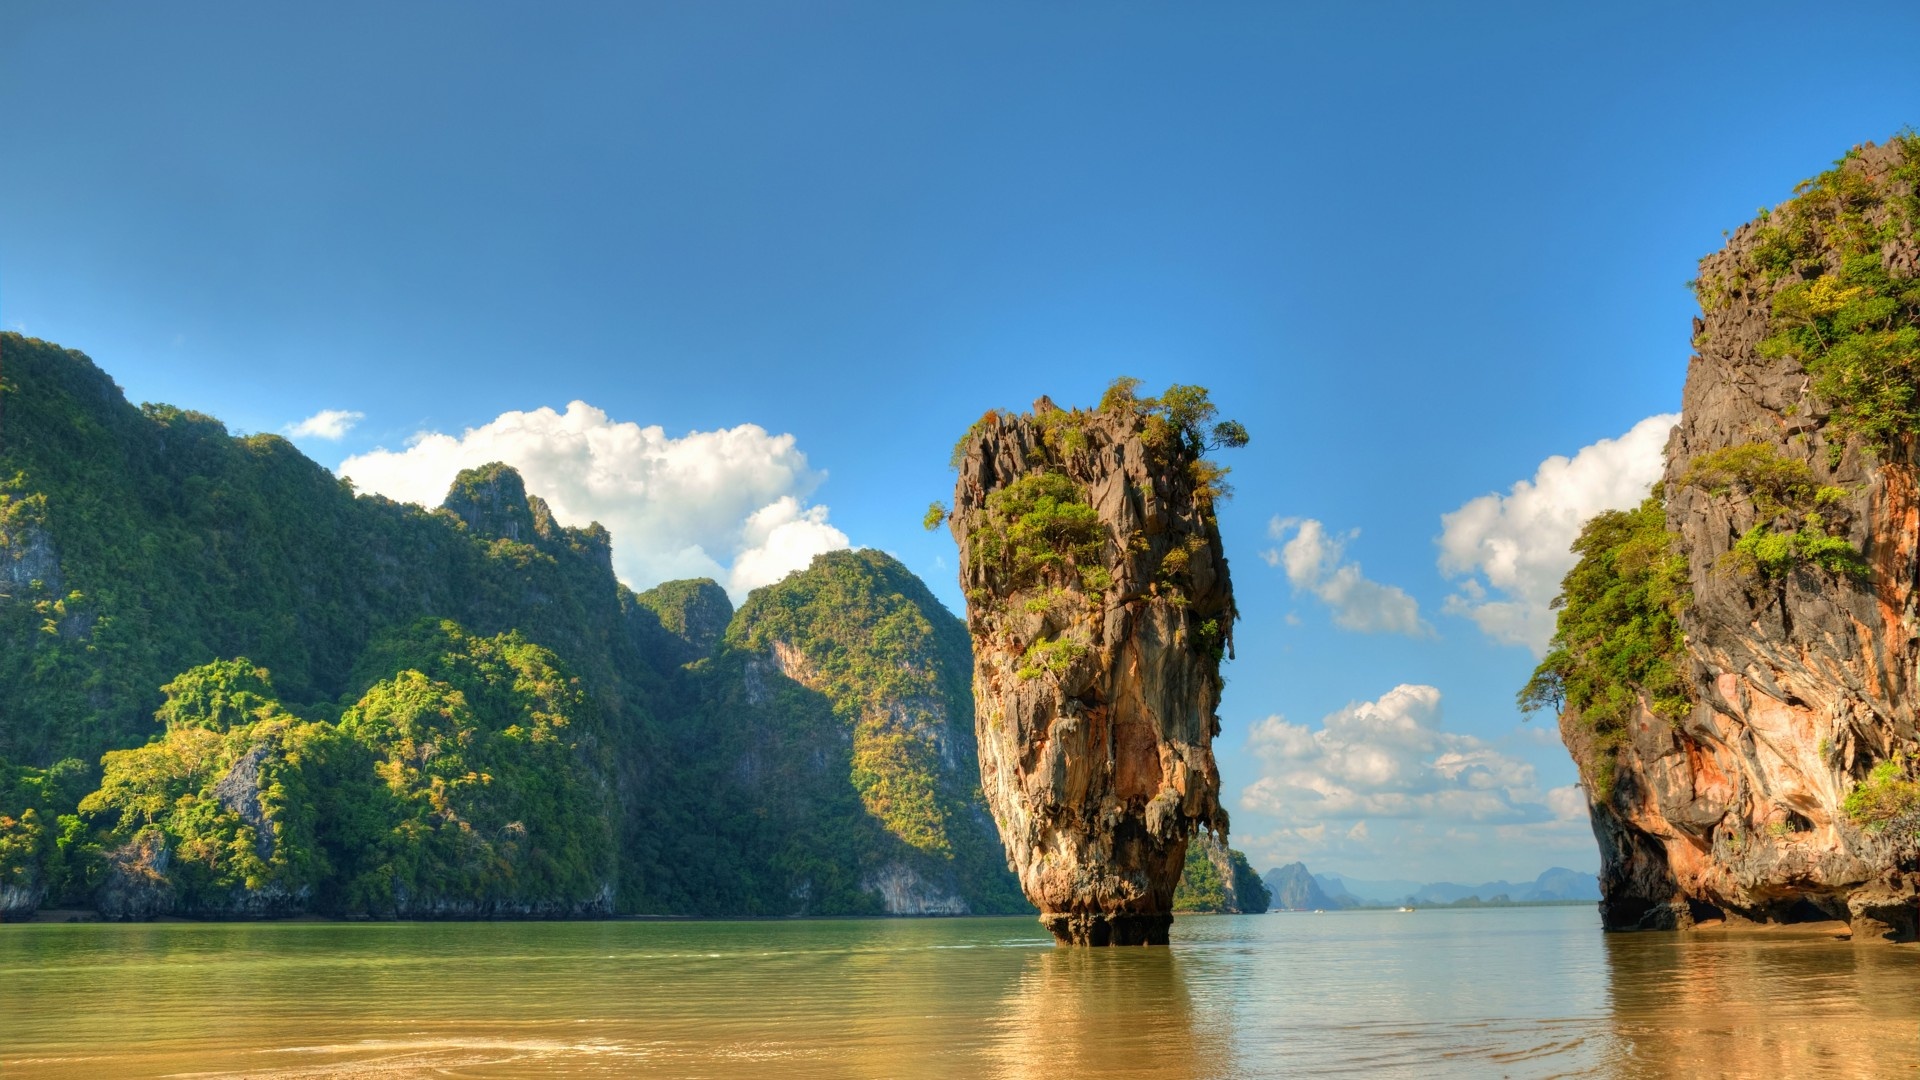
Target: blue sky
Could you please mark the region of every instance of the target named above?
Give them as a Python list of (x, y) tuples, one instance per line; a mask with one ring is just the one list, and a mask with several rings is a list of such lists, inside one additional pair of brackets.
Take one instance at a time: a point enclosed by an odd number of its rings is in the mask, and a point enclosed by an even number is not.
[[(1481, 879), (1598, 863), (1564, 791), (1574, 772), (1544, 723), (1523, 724), (1511, 703), (1534, 658), (1458, 612), (1478, 601), (1440, 570), (1442, 516), (1679, 404), (1693, 303), (1682, 283), (1727, 230), (1856, 143), (1920, 120), (1920, 9), (1909, 5), (1481, 5), (1076, 4), (332, 5), (300, 11), (234, 4), (116, 6), (27, 2), (0, 7), (0, 323), (89, 352), (138, 399), (189, 404), (246, 431), (284, 431), (326, 409), (351, 414), (296, 438), (321, 463), (427, 491), (458, 454), (519, 446), (562, 484), (581, 445), (631, 471), (565, 497), (629, 535), (628, 576), (703, 566), (745, 588), (788, 556), (834, 539), (895, 551), (957, 609), (950, 542), (917, 526), (927, 501), (948, 495), (950, 444), (985, 407), (1093, 401), (1114, 374), (1203, 384), (1254, 436), (1231, 460), (1237, 495), (1222, 517), (1243, 613), (1218, 745), (1239, 844), (1263, 867), (1293, 857), (1358, 876)], [(1464, 540), (1539, 540), (1514, 522), (1530, 499), (1564, 508), (1647, 462), (1645, 433), (1634, 450), (1604, 447)], [(1374, 591), (1341, 587), (1340, 566), (1357, 562)]]

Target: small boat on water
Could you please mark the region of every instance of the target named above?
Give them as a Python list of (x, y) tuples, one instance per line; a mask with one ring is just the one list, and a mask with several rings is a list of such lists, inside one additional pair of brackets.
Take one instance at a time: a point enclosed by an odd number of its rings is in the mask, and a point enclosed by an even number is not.
[(1402, 913), (1411, 913), (1417, 910), (1413, 907), (1409, 906), (1403, 906), (1397, 909)]

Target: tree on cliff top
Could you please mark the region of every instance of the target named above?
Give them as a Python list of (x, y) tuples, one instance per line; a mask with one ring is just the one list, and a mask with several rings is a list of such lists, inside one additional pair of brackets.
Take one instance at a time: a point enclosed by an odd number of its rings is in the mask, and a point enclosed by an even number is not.
[[(1245, 427), (1236, 420), (1215, 420), (1219, 413), (1206, 387), (1174, 383), (1158, 397), (1141, 397), (1137, 392), (1141, 379), (1119, 375), (1107, 386), (1095, 412), (1132, 413), (1145, 419), (1146, 427), (1141, 439), (1149, 446), (1160, 451), (1183, 449), (1191, 458), (1189, 469), (1199, 501), (1209, 506), (1230, 496), (1232, 490), (1223, 480), (1231, 470), (1212, 461), (1206, 456), (1219, 450), (1245, 447), (1251, 439)], [(1048, 446), (1063, 453), (1084, 449), (1086, 442), (1082, 427), (1086, 414), (1080, 409), (1062, 410), (1043, 397), (1032, 414)], [(958, 470), (975, 435), (1002, 419), (1002, 411), (993, 408), (981, 416), (956, 443), (949, 464)], [(942, 527), (950, 512), (945, 504), (937, 500), (930, 504), (921, 522), (929, 532)]]
[(1163, 445), (1175, 438), (1197, 456), (1219, 450), (1245, 447), (1250, 438), (1244, 426), (1233, 420), (1215, 421), (1219, 409), (1211, 402), (1209, 389), (1197, 385), (1173, 384), (1158, 397), (1139, 398), (1136, 391), (1142, 381), (1127, 375), (1114, 379), (1103, 395), (1099, 405), (1100, 411), (1133, 411), (1147, 417), (1149, 426), (1146, 438), (1150, 444)]

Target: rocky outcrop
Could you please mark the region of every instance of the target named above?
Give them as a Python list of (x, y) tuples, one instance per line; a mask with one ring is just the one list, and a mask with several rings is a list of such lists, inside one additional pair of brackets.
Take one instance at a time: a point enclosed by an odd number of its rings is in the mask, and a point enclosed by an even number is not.
[(1282, 910), (1297, 911), (1328, 910), (1346, 906), (1326, 894), (1304, 863), (1296, 862), (1268, 871), (1263, 880), (1271, 895), (1271, 906)]
[(1174, 894), (1174, 907), (1177, 912), (1236, 914), (1261, 914), (1267, 911), (1272, 900), (1270, 891), (1242, 853), (1232, 849), (1213, 835), (1201, 833), (1190, 843), (1182, 878)]
[[(1912, 175), (1899, 142), (1860, 149), (1791, 203), (1734, 232), (1723, 250), (1702, 260), (1698, 288), (1703, 308), (1664, 481), (1667, 525), (1684, 554), (1692, 597), (1683, 617), (1693, 708), (1675, 723), (1641, 707), (1615, 750), (1604, 746), (1575, 712), (1562, 716), (1562, 730), (1586, 782), (1602, 857), (1603, 916), (1610, 928), (1687, 926), (1706, 916), (1780, 922), (1848, 918), (1857, 938), (1913, 938), (1919, 881), (1911, 832), (1857, 819), (1843, 805), (1877, 762), (1904, 763), (1920, 746), (1913, 685), (1920, 654), (1920, 506), (1913, 435), (1876, 439), (1872, 417), (1820, 393), (1839, 384), (1809, 366), (1808, 351), (1780, 348), (1780, 328), (1830, 318), (1841, 303), (1915, 285)], [(1858, 275), (1882, 270), (1892, 283), (1848, 292)], [(1827, 560), (1806, 556), (1794, 536), (1830, 545)], [(1613, 754), (1611, 781), (1597, 772)]]
[(112, 920), (148, 919), (175, 911), (176, 891), (168, 877), (171, 855), (165, 834), (158, 827), (150, 826), (139, 831), (125, 844), (106, 853), (105, 879), (95, 898), (96, 909), (102, 917)]
[(62, 582), (59, 570), (59, 562), (50, 535), (36, 523), (23, 521), (11, 528), (6, 528), (6, 506), (0, 504), (0, 598), (8, 596), (26, 596), (37, 587), (44, 595), (57, 597), (61, 595)]
[(36, 885), (0, 884), (0, 922), (25, 920), (31, 918), (39, 908), (44, 898), (44, 890)]
[(949, 526), (958, 544), (972, 643), (977, 742), (983, 787), (1013, 870), (1057, 941), (1078, 944), (1155, 944), (1167, 941), (1172, 899), (1190, 841), (1198, 832), (1227, 830), (1211, 743), (1218, 730), (1219, 662), (1228, 648), (1236, 610), (1213, 508), (1218, 477), (1191, 425), (1121, 392), (1094, 412), (1060, 410), (1043, 397), (1028, 415), (987, 414), (956, 450), (958, 476)]
[(272, 752), (273, 746), (261, 742), (237, 759), (213, 789), (213, 794), (222, 808), (235, 814), (253, 830), (255, 852), (262, 862), (270, 861), (274, 853), (274, 830), (261, 799), (261, 766)]
[(965, 898), (956, 891), (929, 881), (911, 866), (900, 860), (886, 864), (862, 879), (861, 888), (879, 896), (888, 915), (966, 915), (972, 913)]
[(709, 655), (719, 644), (734, 614), (734, 609), (725, 591), (712, 579), (702, 579), (666, 582), (634, 597), (639, 604), (653, 612), (671, 641), (679, 662), (687, 663)]

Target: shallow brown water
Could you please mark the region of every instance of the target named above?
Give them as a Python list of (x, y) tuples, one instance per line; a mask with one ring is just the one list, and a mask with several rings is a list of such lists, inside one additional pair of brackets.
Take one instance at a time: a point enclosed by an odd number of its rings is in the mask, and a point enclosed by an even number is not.
[(1604, 935), (1587, 907), (1189, 918), (1178, 921), (1172, 949), (1058, 950), (1029, 919), (585, 923), (28, 925), (0, 927), (0, 1077), (454, 1077), (569, 1076), (994, 1077), (998, 1078), (1352, 1076), (1859, 1077), (1920, 1074), (1920, 950), (1856, 945), (1805, 932)]

